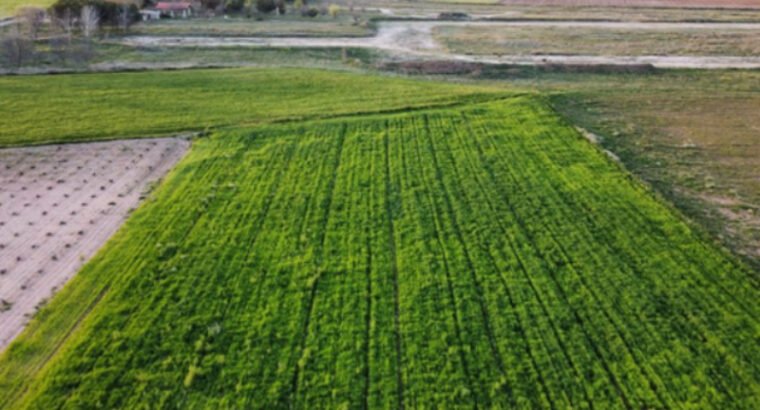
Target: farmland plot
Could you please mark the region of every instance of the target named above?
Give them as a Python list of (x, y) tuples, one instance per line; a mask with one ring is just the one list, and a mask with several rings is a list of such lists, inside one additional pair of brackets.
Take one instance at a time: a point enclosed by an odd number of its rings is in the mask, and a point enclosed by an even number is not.
[(219, 134), (199, 141), (148, 203), (134, 214), (123, 229), (0, 358), (0, 405), (17, 408), (79, 407), (96, 404), (107, 408), (176, 405), (188, 408), (472, 407), (589, 408), (751, 407), (760, 401), (759, 286), (748, 271), (714, 246), (552, 113), (540, 99), (519, 98), (458, 108), (274, 126)]
[(185, 151), (189, 143), (176, 139), (127, 141), (11, 149), (0, 150), (0, 350), (4, 349), (21, 330), (38, 305), (42, 303), (67, 281), (103, 244), (121, 225), (131, 208), (135, 207), (148, 184), (154, 182), (176, 163)]

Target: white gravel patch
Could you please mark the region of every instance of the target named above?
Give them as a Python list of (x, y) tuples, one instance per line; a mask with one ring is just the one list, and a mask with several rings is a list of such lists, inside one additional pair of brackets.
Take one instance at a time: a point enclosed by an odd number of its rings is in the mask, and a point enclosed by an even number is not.
[(4, 349), (23, 329), (38, 307), (66, 283), (103, 245), (119, 228), (132, 210), (138, 205), (148, 185), (158, 180), (184, 155), (189, 146), (189, 141), (173, 138), (163, 138), (0, 149), (0, 350)]

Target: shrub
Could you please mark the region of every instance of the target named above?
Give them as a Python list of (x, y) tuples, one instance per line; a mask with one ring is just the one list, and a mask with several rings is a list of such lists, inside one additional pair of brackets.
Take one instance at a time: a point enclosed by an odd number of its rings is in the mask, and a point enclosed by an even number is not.
[(226, 0), (224, 3), (224, 8), (225, 12), (239, 12), (244, 9), (245, 4), (245, 0)]
[[(113, 2), (102, 0), (57, 0), (50, 8), (51, 13), (56, 17), (60, 19), (65, 18), (67, 14), (74, 16), (80, 16), (82, 9), (86, 6), (90, 6), (95, 7), (98, 11), (100, 24), (109, 25), (119, 25), (119, 17), (123, 6)], [(130, 5), (128, 9), (128, 14), (130, 22), (135, 22), (139, 21), (140, 17), (138, 8), (134, 5)]]
[(255, 6), (258, 11), (262, 13), (270, 13), (275, 10), (277, 9), (277, 4), (275, 0), (256, 0), (255, 2)]
[(328, 11), (331, 17), (336, 18), (342, 9), (339, 5), (335, 4), (330, 4), (328, 8)]

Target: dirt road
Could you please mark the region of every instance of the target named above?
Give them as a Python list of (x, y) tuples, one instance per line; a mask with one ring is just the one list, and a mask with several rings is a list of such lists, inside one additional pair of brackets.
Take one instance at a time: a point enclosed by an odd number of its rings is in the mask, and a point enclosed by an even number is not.
[(139, 36), (122, 38), (121, 43), (133, 46), (187, 47), (258, 47), (289, 48), (372, 48), (386, 51), (398, 59), (446, 59), (460, 61), (500, 64), (534, 65), (550, 63), (554, 64), (595, 65), (600, 64), (615, 65), (650, 64), (659, 68), (701, 68), (706, 69), (729, 68), (760, 68), (760, 56), (744, 57), (722, 56), (593, 56), (571, 55), (531, 56), (516, 55), (482, 56), (450, 53), (443, 49), (433, 36), (433, 28), (446, 26), (483, 27), (497, 29), (507, 29), (511, 27), (540, 27), (583, 28), (674, 31), (679, 30), (753, 30), (760, 31), (760, 23), (684, 23), (662, 22), (599, 22), (577, 21), (527, 21), (505, 22), (482, 21), (460, 22), (436, 21), (398, 21), (378, 23), (378, 30), (375, 36), (362, 38), (348, 37), (316, 38), (294, 37), (265, 38), (259, 37), (201, 37)]

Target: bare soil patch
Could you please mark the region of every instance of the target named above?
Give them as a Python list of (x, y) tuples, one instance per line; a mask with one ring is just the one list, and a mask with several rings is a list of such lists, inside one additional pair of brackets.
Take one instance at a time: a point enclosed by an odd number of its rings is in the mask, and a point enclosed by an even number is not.
[(117, 231), (132, 209), (137, 206), (149, 186), (163, 176), (182, 156), (190, 144), (186, 140), (165, 138), (4, 149), (0, 150), (0, 349), (4, 348), (19, 334), (38, 307), (66, 283), (91, 256)]

